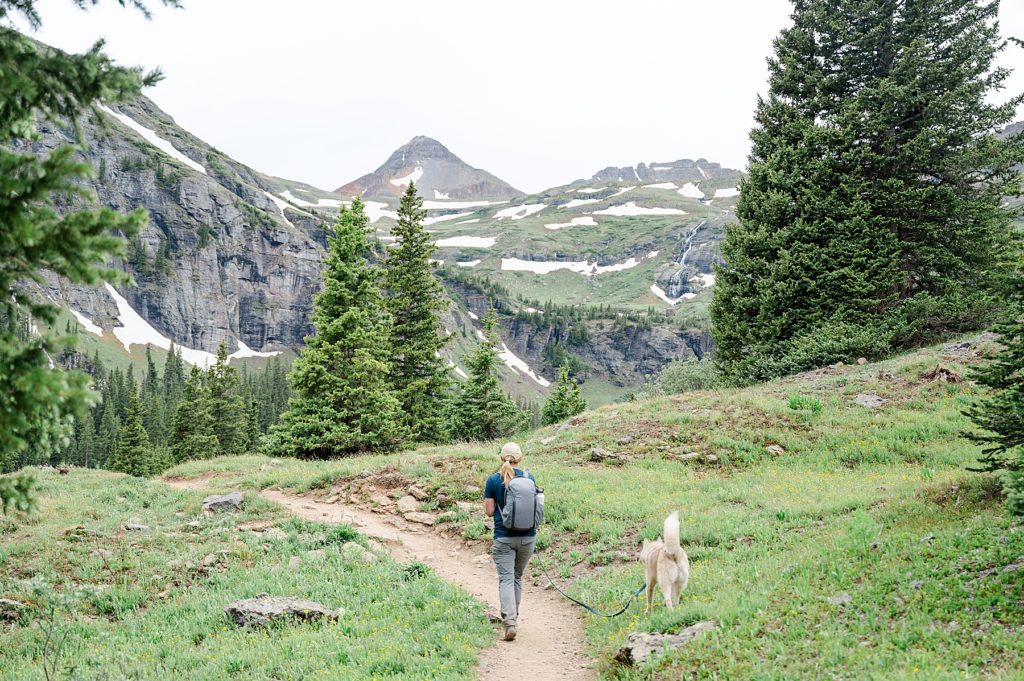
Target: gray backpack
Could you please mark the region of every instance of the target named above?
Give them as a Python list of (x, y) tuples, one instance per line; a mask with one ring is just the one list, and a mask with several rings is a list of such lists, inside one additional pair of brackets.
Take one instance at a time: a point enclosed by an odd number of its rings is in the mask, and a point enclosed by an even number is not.
[(544, 497), (543, 490), (538, 488), (534, 480), (529, 477), (528, 472), (524, 471), (522, 476), (515, 476), (507, 483), (505, 491), (505, 501), (501, 511), (502, 524), (507, 530), (516, 531), (527, 531), (535, 529), (542, 523), (544, 514)]

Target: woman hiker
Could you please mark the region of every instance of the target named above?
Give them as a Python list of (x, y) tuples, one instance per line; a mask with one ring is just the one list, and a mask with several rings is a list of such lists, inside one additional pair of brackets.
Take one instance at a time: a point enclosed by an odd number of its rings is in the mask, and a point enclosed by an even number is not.
[(511, 478), (526, 475), (533, 481), (533, 475), (526, 473), (518, 467), (524, 455), (518, 444), (509, 442), (503, 446), (500, 453), (501, 469), (487, 479), (484, 494), (484, 505), (486, 516), (493, 517), (494, 523), (492, 554), (499, 578), (499, 595), (504, 641), (513, 641), (516, 637), (517, 618), (522, 589), (522, 576), (534, 551), (536, 538), (536, 528), (525, 530), (507, 530), (503, 524), (501, 512), (506, 500), (506, 486)]

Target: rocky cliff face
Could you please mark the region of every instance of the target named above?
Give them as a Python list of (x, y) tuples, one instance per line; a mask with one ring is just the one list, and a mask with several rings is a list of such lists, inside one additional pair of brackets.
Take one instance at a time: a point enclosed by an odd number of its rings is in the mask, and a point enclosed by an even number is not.
[(421, 196), (428, 200), (507, 200), (524, 194), (488, 172), (471, 167), (436, 140), (422, 136), (417, 136), (394, 152), (383, 165), (376, 170), (338, 188), (335, 192), (347, 198), (355, 196), (371, 199), (394, 199), (401, 195), (411, 180), (415, 182)]
[[(175, 126), (174, 122), (145, 97), (136, 102), (96, 114), (81, 122), (86, 147), (85, 158), (98, 172), (92, 185), (100, 204), (126, 212), (141, 207), (148, 209), (150, 221), (130, 246), (127, 270), (139, 285), (119, 290), (135, 311), (159, 333), (180, 345), (212, 353), (223, 339), (234, 352), (241, 342), (255, 351), (297, 348), (310, 329), (307, 319), (311, 295), (320, 287), (319, 275), (325, 240), (323, 219), (269, 195), (280, 188), (272, 180), (232, 160)], [(46, 293), (105, 330), (122, 325), (115, 297), (103, 288), (74, 287), (53, 278)], [(71, 129), (45, 128), (42, 139), (32, 145), (37, 153), (73, 139)]]
[[(507, 313), (510, 305), (464, 283), (449, 280), (445, 283), (455, 297), (476, 317), (483, 318), (489, 311), (492, 301), (507, 312), (499, 316), (502, 338), (514, 354), (528, 363), (534, 371), (552, 381), (557, 377), (559, 366), (548, 360), (559, 354), (550, 352), (556, 348), (575, 357), (585, 365), (584, 379), (598, 378), (620, 386), (638, 386), (674, 359), (696, 357), (701, 358), (714, 347), (709, 332), (697, 329), (681, 329), (668, 324), (643, 325), (628, 321), (608, 319), (577, 320), (568, 325), (539, 323), (529, 315), (515, 315)], [(462, 318), (456, 318), (457, 323), (473, 324)]]

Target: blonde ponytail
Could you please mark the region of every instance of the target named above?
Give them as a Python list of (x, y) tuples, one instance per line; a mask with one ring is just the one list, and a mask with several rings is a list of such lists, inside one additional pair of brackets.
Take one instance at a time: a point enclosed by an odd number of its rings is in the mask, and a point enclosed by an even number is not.
[(510, 442), (503, 446), (499, 455), (502, 462), (499, 471), (503, 484), (507, 485), (510, 480), (515, 476), (515, 465), (519, 464), (522, 460), (524, 455), (520, 447), (515, 443)]

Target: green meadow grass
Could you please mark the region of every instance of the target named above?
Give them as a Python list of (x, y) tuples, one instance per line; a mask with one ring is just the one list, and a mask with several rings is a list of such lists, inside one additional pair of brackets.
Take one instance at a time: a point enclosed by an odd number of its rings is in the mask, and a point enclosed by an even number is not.
[[(604, 609), (616, 609), (644, 579), (635, 558), (643, 539), (659, 537), (664, 516), (680, 510), (682, 541), (692, 560), (692, 579), (679, 608), (670, 612), (659, 603), (649, 618), (637, 604), (622, 618), (606, 620), (583, 614), (590, 648), (606, 678), (903, 679), (1024, 678), (1024, 583), (1014, 565), (1024, 560), (1024, 531), (1005, 512), (995, 478), (966, 471), (980, 452), (961, 434), (969, 425), (962, 412), (977, 396), (970, 383), (933, 382), (924, 375), (938, 364), (964, 375), (967, 366), (930, 348), (884, 362), (795, 377), (745, 389), (701, 392), (601, 407), (566, 424), (522, 435), (528, 467), (546, 490), (547, 520), (540, 533), (534, 569), (545, 564), (572, 594)], [(427, 448), (403, 454), (324, 462), (274, 461), (252, 456), (186, 464), (171, 472), (185, 477), (214, 473), (249, 488), (346, 489), (381, 472), (445, 490), (453, 500), (477, 500), (464, 486), (479, 485), (497, 466), (498, 442)], [(719, 629), (638, 671), (621, 668), (611, 660), (630, 630), (671, 631), (707, 618), (719, 622)], [(444, 527), (472, 541), (486, 541), (488, 534), (481, 515), (442, 508)], [(594, 446), (621, 453), (630, 459), (619, 467), (589, 461)], [(880, 409), (868, 409), (852, 403), (858, 393), (875, 393), (886, 401)], [(676, 456), (694, 451), (718, 461), (680, 462)], [(782, 446), (782, 454), (768, 452), (768, 445)]]
[[(385, 556), (370, 565), (344, 557), (339, 547), (346, 541), (366, 542), (347, 526), (329, 526), (297, 520), (260, 496), (247, 492), (243, 513), (203, 516), (200, 506), (202, 492), (177, 491), (162, 484), (99, 471), (74, 470), (66, 476), (38, 469), (40, 511), (27, 517), (0, 519), (0, 596), (32, 605), (19, 622), (0, 625), (0, 679), (43, 679), (44, 626), (51, 621), (64, 642), (58, 654), (50, 653), (62, 679), (472, 679), (478, 650), (493, 640), (480, 603), (431, 574), (416, 576)], [(274, 626), (264, 631), (237, 628), (222, 611), (227, 603), (263, 592), (309, 598), (343, 611), (337, 622)], [(288, 537), (274, 540), (247, 529), (254, 523), (278, 526)], [(80, 540), (65, 536), (65, 528), (80, 524), (92, 533)], [(200, 567), (205, 556), (223, 551), (218, 563), (207, 571)], [(146, 532), (124, 532), (127, 523), (146, 523)], [(288, 567), (292, 555), (303, 561), (297, 569)]]

